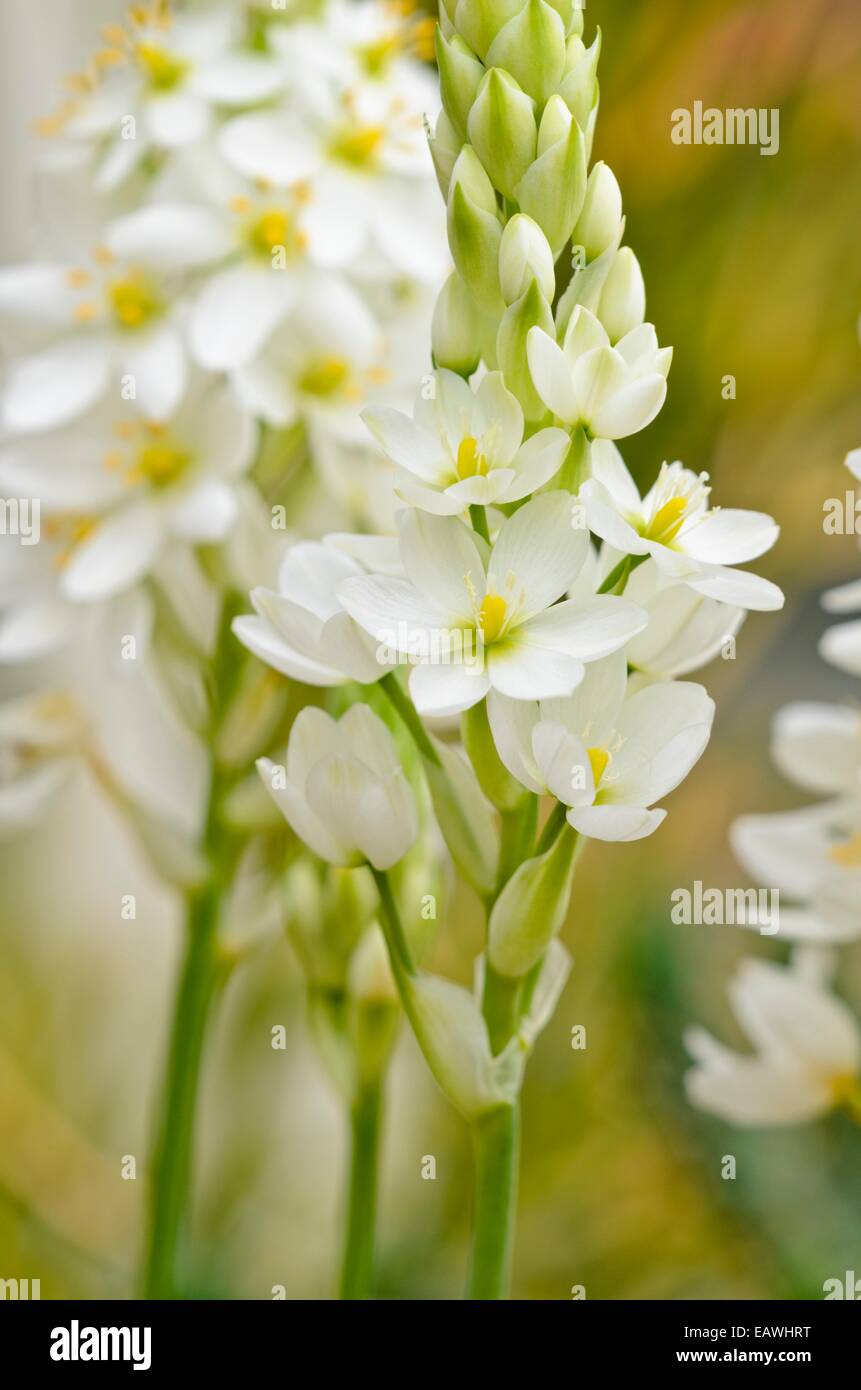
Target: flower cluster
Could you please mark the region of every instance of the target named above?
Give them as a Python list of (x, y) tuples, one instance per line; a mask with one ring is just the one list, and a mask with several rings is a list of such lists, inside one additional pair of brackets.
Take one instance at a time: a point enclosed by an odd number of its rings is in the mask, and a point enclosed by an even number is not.
[[(672, 354), (645, 318), (645, 284), (635, 253), (625, 245), (620, 186), (605, 163), (588, 168), (596, 115), (599, 38), (584, 46), (582, 9), (572, 2), (445, 0), (435, 39), (443, 106), (430, 139), (455, 265), (436, 302), (432, 335), (434, 372), (419, 381), (412, 415), (381, 401), (364, 406), (363, 420), (393, 466), (396, 526), (378, 535), (334, 533), (290, 551), (275, 586), (252, 591), (253, 613), (234, 622), (239, 639), (273, 668), (308, 684), (342, 689), (337, 709), (362, 685), (368, 705), (399, 719), (395, 739), (410, 738), (410, 776), (420, 771), (455, 867), (486, 904), (487, 938), (472, 992), (421, 969), (387, 883), (387, 870), (412, 843), (417, 822), (391, 736), (355, 704), (334, 728), (309, 709), (298, 715), (283, 768), (262, 762), (260, 772), (294, 832), (332, 865), (369, 866), (379, 887), (381, 921), (402, 1003), (431, 1069), (449, 1098), (497, 1151), (485, 1160), (497, 1183), (512, 1141), (499, 1138), (515, 1111), (526, 1055), (564, 985), (570, 961), (557, 936), (566, 914), (578, 854), (588, 840), (628, 841), (652, 834), (667, 814), (659, 803), (687, 776), (709, 741), (715, 706), (702, 685), (682, 679), (731, 645), (747, 611), (779, 608), (783, 597), (772, 583), (738, 567), (765, 554), (778, 535), (768, 515), (713, 508), (707, 474), (666, 462), (642, 497), (616, 444), (648, 426), (663, 406)], [(249, 173), (265, 172), (259, 152), (291, 148), (289, 126), (254, 117), (242, 162)], [(495, 1296), (505, 1285), (506, 1246), (497, 1231), (495, 1260), (484, 1261), (480, 1218), (471, 1288), (476, 1296)]]
[[(776, 888), (791, 904), (780, 908), (780, 935), (794, 946), (790, 965), (746, 961), (730, 993), (733, 1009), (756, 1049), (752, 1056), (731, 1052), (699, 1028), (688, 1033), (688, 1046), (697, 1063), (688, 1078), (689, 1095), (696, 1104), (735, 1123), (751, 1125), (788, 1124), (811, 1120), (841, 1106), (861, 1119), (861, 1024), (830, 990), (832, 948), (861, 940), (861, 716), (855, 705), (805, 701), (783, 706), (773, 721), (771, 752), (778, 769), (804, 792), (824, 799), (793, 811), (740, 817), (732, 827), (732, 842), (737, 858), (753, 879)], [(861, 674), (858, 621), (830, 627), (820, 642), (824, 658), (853, 675)], [(859, 606), (861, 587), (855, 582), (824, 594), (823, 606), (831, 612), (847, 612)], [(861, 452), (855, 450), (845, 460), (854, 477), (861, 478)]]

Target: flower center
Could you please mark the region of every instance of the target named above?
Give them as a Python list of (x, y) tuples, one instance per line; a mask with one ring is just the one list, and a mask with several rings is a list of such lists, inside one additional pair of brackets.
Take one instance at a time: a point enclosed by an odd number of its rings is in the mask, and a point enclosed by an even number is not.
[(136, 276), (110, 283), (107, 290), (109, 302), (115, 318), (120, 327), (126, 329), (138, 329), (161, 311), (161, 303), (153, 290), (142, 277)]
[(324, 398), (333, 396), (345, 386), (350, 374), (349, 364), (345, 359), (331, 355), (318, 358), (308, 365), (299, 380), (300, 389), (306, 393)]
[(666, 544), (673, 540), (680, 529), (687, 510), (688, 499), (681, 496), (671, 498), (661, 506), (650, 521), (645, 534), (648, 539)]
[(173, 482), (186, 468), (190, 460), (190, 453), (166, 440), (147, 445), (136, 455), (131, 477), (145, 479), (158, 487), (165, 486)]
[(330, 145), (330, 153), (332, 157), (355, 168), (368, 169), (375, 165), (380, 145), (385, 135), (385, 128), (380, 125), (367, 125), (369, 126), (346, 127), (336, 134)]
[(479, 452), (476, 439), (471, 436), (466, 436), (460, 442), (457, 449), (456, 468), (457, 475), (460, 480), (475, 476), (486, 476), (488, 472), (488, 462), (486, 456)]
[(250, 227), (249, 238), (252, 248), (257, 253), (268, 256), (277, 248), (283, 247), (290, 255), (297, 254), (302, 248), (302, 236), (296, 229), (293, 218), (284, 209), (274, 208), (265, 211)]
[(606, 749), (598, 747), (592, 747), (587, 750), (587, 754), (590, 764), (593, 776), (594, 783), (596, 790), (610, 761), (610, 753)]
[(479, 612), (479, 623), (485, 642), (491, 643), (499, 637), (504, 627), (507, 615), (507, 606), (505, 600), (497, 594), (486, 593), (482, 601)]
[(828, 853), (828, 858), (842, 868), (852, 869), (861, 867), (861, 832), (857, 832), (843, 843), (832, 847)]
[(135, 50), (138, 61), (145, 74), (149, 87), (156, 92), (168, 92), (179, 86), (189, 70), (190, 64), (172, 54), (167, 50), (150, 43), (139, 43)]

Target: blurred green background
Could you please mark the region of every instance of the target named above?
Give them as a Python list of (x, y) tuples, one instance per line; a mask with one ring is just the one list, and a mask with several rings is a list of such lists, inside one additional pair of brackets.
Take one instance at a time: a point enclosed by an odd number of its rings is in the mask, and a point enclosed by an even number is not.
[[(785, 948), (732, 928), (672, 926), (669, 895), (676, 886), (745, 884), (727, 846), (727, 827), (737, 812), (786, 808), (802, 800), (769, 766), (769, 720), (780, 702), (797, 697), (857, 699), (857, 686), (818, 660), (819, 590), (859, 574), (857, 542), (823, 535), (822, 502), (845, 491), (844, 453), (861, 442), (861, 101), (861, 6), (845, 0), (597, 0), (586, 9), (587, 42), (596, 23), (603, 29), (602, 96), (595, 155), (613, 166), (625, 195), (628, 240), (641, 259), (658, 336), (676, 348), (667, 405), (655, 424), (625, 450), (641, 481), (649, 481), (664, 457), (711, 472), (717, 502), (772, 511), (783, 527), (780, 547), (758, 567), (787, 590), (786, 611), (748, 619), (734, 661), (719, 661), (704, 675), (719, 707), (713, 742), (655, 838), (633, 845), (591, 845), (582, 863), (565, 939), (575, 958), (572, 979), (528, 1071), (514, 1295), (563, 1300), (581, 1283), (589, 1299), (821, 1297), (823, 1280), (861, 1267), (861, 1134), (841, 1117), (804, 1130), (739, 1132), (689, 1110), (683, 1097), (683, 1026), (697, 1020), (741, 1044), (725, 1003), (725, 984), (742, 953), (785, 954)], [(38, 832), (2, 848), (0, 1016), (0, 1277), (41, 1277), (43, 1297), (129, 1297), (137, 1254), (151, 1110), (179, 941), (175, 905), (146, 874), (91, 787), (81, 783)], [(278, 1283), (294, 1298), (328, 1298), (334, 1281), (345, 1148), (341, 1116), (303, 1029), (301, 981), (285, 944), (269, 951), (231, 983), (209, 1055), (203, 1097), (190, 1292), (199, 1296), (266, 1298)], [(381, 1296), (434, 1299), (459, 1293), (465, 1264), (471, 1188), (469, 1138), (436, 1092), (405, 1032), (390, 1086), (380, 1238)], [(768, 159), (752, 147), (678, 147), (669, 139), (673, 109), (703, 105), (780, 108), (780, 153)], [(446, 905), (436, 965), (466, 981), (480, 928), (477, 905), (465, 891)], [(861, 951), (842, 955), (839, 984), (861, 1010)], [(138, 923), (121, 923), (118, 903), (131, 880), (139, 894)], [(270, 1029), (287, 1025), (287, 1052), (270, 1049)], [(737, 1156), (737, 1180), (721, 1180), (723, 1155)], [(421, 1180), (421, 1158), (436, 1156), (437, 1181)], [(586, 1051), (571, 1050), (571, 1027), (586, 1026)], [(122, 1156), (137, 1156), (137, 1179), (122, 1181)], [(722, 378), (736, 377), (736, 400), (722, 399)], [(101, 8), (81, 0), (82, 27)], [(5, 70), (25, 61), (7, 45)]]

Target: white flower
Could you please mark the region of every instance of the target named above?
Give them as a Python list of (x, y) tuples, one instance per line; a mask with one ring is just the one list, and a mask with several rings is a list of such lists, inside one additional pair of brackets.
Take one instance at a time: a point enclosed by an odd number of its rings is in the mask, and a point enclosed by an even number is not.
[(380, 679), (389, 667), (377, 659), (376, 645), (348, 614), (338, 598), (338, 588), (345, 579), (365, 574), (362, 566), (348, 555), (323, 543), (303, 542), (290, 548), (280, 567), (277, 591), (257, 586), (250, 594), (257, 616), (243, 616), (234, 621), (233, 630), (242, 643), (269, 666), (294, 679), (316, 686), (334, 686), (352, 679), (364, 684)]
[[(836, 625), (827, 630), (820, 639), (819, 650), (821, 656), (832, 665), (854, 676), (861, 676), (861, 620)], [(825, 592), (822, 599), (823, 607), (830, 613), (843, 614), (861, 611), (861, 580), (856, 580)], [(861, 481), (861, 449), (855, 449), (848, 454), (845, 461), (846, 466), (855, 478)]]
[(639, 839), (655, 831), (667, 812), (647, 809), (681, 783), (704, 751), (711, 731), (715, 705), (701, 686), (685, 682), (657, 683), (640, 688), (628, 679), (625, 652), (619, 652), (588, 667), (584, 679), (572, 696), (535, 703), (509, 700), (494, 691), (488, 696), (488, 713), (497, 749), (506, 767), (527, 789), (540, 794), (550, 793), (567, 807), (567, 821), (584, 836), (611, 841)]
[(384, 723), (364, 705), (354, 705), (338, 722), (314, 706), (303, 709), (294, 722), (288, 744), (286, 771), (264, 758), (256, 763), (267, 789), (293, 830), (317, 855), (331, 863), (352, 867), (368, 861), (378, 870), (389, 869), (410, 849), (419, 831), (414, 796), (401, 768), (392, 737)]
[(861, 712), (857, 708), (818, 702), (794, 702), (782, 708), (773, 721), (771, 752), (776, 765), (788, 778), (806, 791), (833, 796), (861, 797)]
[(856, 799), (839, 799), (785, 813), (739, 817), (731, 828), (731, 842), (735, 856), (755, 881), (780, 891), (798, 906), (780, 906), (779, 935), (786, 939), (811, 943), (834, 944), (856, 940), (861, 933), (861, 802)]
[(173, 17), (158, 0), (154, 3), (132, 6), (125, 25), (111, 24), (105, 28), (106, 46), (97, 53), (87, 73), (78, 79), (76, 95), (58, 115), (41, 122), (42, 133), (95, 149), (97, 160), (93, 184), (98, 192), (115, 188), (153, 152), (162, 153), (198, 143), (211, 132), (220, 109), (245, 108), (271, 99), (285, 86), (288, 76), (283, 64), (271, 56), (239, 49), (242, 16), (223, 3), (208, 13)]
[(561, 348), (542, 328), (532, 327), (526, 340), (530, 373), (539, 396), (558, 419), (573, 427), (582, 426), (592, 439), (619, 439), (640, 431), (656, 417), (666, 397), (666, 377), (671, 363), (672, 349), (660, 349), (653, 325), (641, 324), (611, 346), (607, 330), (590, 311), (578, 305), (570, 317)]
[(425, 65), (434, 55), (433, 37), (435, 22), (430, 16), (374, 0), (347, 1), (327, 4), (322, 15), (315, 23), (272, 24), (268, 32), (269, 45), (288, 63), (291, 74), (300, 85), (309, 72), (323, 73), (343, 87), (368, 82), (392, 84), (415, 104), (417, 88), (425, 109), (437, 109), (439, 101), (437, 84)]
[(383, 85), (366, 84), (335, 96), (328, 95), (298, 117), (293, 112), (255, 113), (230, 120), (223, 130), (218, 143), (226, 162), (246, 177), (285, 187), (303, 180), (311, 189), (304, 219), (305, 231), (321, 258), (331, 264), (353, 265), (373, 248), (397, 271), (436, 283), (446, 271), (441, 210), (419, 111)]
[(211, 544), (224, 539), (236, 516), (235, 480), (250, 466), (255, 451), (256, 427), (225, 385), (195, 382), (176, 414), (168, 421), (146, 419), (126, 405), (112, 406), (107, 402), (70, 427), (44, 435), (12, 439), (0, 453), (0, 482), (15, 495), (28, 488), (42, 500), (43, 526), (59, 547), (60, 595), (76, 601), (106, 598), (133, 584), (151, 570), (170, 537), (192, 544)]
[(650, 558), (630, 574), (625, 589), (626, 596), (643, 608), (648, 614), (648, 626), (630, 641), (627, 651), (629, 665), (640, 672), (666, 678), (677, 678), (699, 669), (710, 662), (725, 648), (731, 654), (733, 650), (731, 644), (746, 617), (744, 609), (706, 596), (662, 573)]
[(697, 1106), (739, 1126), (788, 1125), (814, 1120), (851, 1097), (857, 1087), (861, 1058), (861, 1032), (851, 1011), (823, 987), (805, 978), (795, 969), (760, 960), (743, 962), (729, 993), (733, 1012), (755, 1048), (754, 1054), (741, 1054), (724, 1046), (703, 1029), (689, 1029), (685, 1042), (696, 1064), (686, 1077), (688, 1097)]
[(0, 704), (0, 837), (15, 833), (36, 823), (53, 802), (70, 775), (85, 731), (80, 715), (71, 699), (61, 693), (39, 693), (29, 695)]
[(269, 424), (282, 429), (302, 419), (319, 435), (333, 434), (355, 440), (365, 439), (358, 416), (358, 407), (375, 385), (380, 385), (387, 375), (383, 363), (384, 341), (379, 325), (359, 294), (345, 282), (331, 277), (306, 284), (283, 323), (272, 333), (259, 355), (234, 373), (235, 386), (246, 407)]
[(11, 366), (2, 390), (2, 419), (5, 429), (16, 433), (49, 430), (81, 415), (112, 389), (120, 399), (134, 398), (140, 410), (153, 420), (171, 416), (185, 390), (188, 372), (186, 353), (174, 303), (185, 272), (222, 256), (231, 245), (204, 208), (163, 204), (147, 207), (111, 224), (94, 250), (90, 265), (31, 265), (0, 270), (0, 320), (33, 330), (51, 345)]
[(590, 530), (624, 555), (651, 556), (663, 573), (686, 584), (700, 594), (748, 610), (772, 610), (782, 606), (783, 596), (776, 586), (758, 576), (731, 567), (759, 557), (774, 545), (780, 530), (767, 514), (736, 509), (709, 509), (710, 488), (705, 474), (697, 475), (677, 463), (662, 465), (658, 479), (642, 500), (616, 446), (601, 440), (592, 446), (592, 478), (581, 487), (580, 496), (585, 503)]
[(458, 519), (409, 509), (399, 515), (401, 558), (407, 579), (378, 575), (346, 580), (338, 590), (345, 609), (383, 646), (415, 662), (409, 685), (414, 702), (421, 713), (440, 715), (456, 713), (477, 704), (491, 688), (521, 700), (571, 694), (583, 677), (584, 665), (618, 649), (646, 624), (645, 614), (628, 600), (598, 596), (584, 602), (560, 601), (586, 559), (589, 539), (583, 530), (572, 530), (570, 495), (560, 491), (533, 498), (504, 523), (492, 549)]
[(505, 388), (501, 372), (487, 373), (474, 392), (458, 374), (442, 369), (435, 374), (431, 391), (424, 384), (417, 393), (413, 420), (390, 408), (367, 408), (362, 416), (387, 456), (400, 467), (395, 487), (402, 500), (442, 516), (462, 513), (470, 506), (514, 502), (538, 490), (559, 470), (570, 445), (569, 435), (561, 429), (543, 429), (523, 444), (524, 414), (515, 396)]

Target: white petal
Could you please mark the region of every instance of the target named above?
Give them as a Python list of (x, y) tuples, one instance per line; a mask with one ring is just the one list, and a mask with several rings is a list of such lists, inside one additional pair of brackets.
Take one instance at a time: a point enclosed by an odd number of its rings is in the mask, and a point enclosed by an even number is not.
[(562, 724), (542, 718), (533, 730), (532, 739), (534, 757), (549, 791), (566, 806), (588, 806), (592, 804), (595, 794), (594, 778), (589, 757), (582, 741)]
[(14, 432), (44, 431), (66, 423), (84, 412), (104, 394), (109, 384), (110, 356), (107, 340), (101, 335), (91, 337), (79, 335), (61, 341), (37, 355), (24, 360), (12, 367), (3, 386), (2, 403), (3, 427)]
[(144, 113), (145, 130), (153, 143), (166, 149), (172, 149), (199, 141), (208, 131), (211, 124), (211, 114), (206, 102), (188, 89), (152, 96), (146, 103)]
[(665, 810), (649, 810), (632, 806), (612, 805), (595, 805), (572, 808), (567, 812), (567, 820), (577, 831), (586, 837), (606, 841), (631, 841), (647, 837), (659, 827), (666, 815)]
[(819, 644), (819, 652), (824, 659), (839, 669), (856, 676), (861, 676), (861, 620), (835, 625), (823, 634)]
[[(703, 566), (693, 573), (683, 576), (683, 581), (696, 592), (712, 599), (750, 611), (776, 611), (783, 607), (784, 595), (776, 585), (760, 576), (744, 571), (716, 566)], [(650, 552), (661, 567), (665, 566), (665, 556), (658, 554), (660, 547), (650, 548)]]
[(313, 661), (292, 649), (274, 630), (267, 621), (259, 617), (243, 616), (234, 620), (232, 631), (248, 650), (273, 669), (300, 682), (323, 687), (330, 687), (343, 684), (347, 678), (341, 672)]
[(241, 173), (252, 179), (261, 178), (278, 185), (287, 186), (307, 178), (314, 173), (319, 161), (317, 148), (307, 132), (293, 118), (263, 114), (252, 114), (232, 119), (222, 130), (219, 137), (219, 148), (226, 161)]
[(775, 545), (779, 534), (779, 528), (772, 518), (763, 513), (734, 509), (718, 509), (708, 513), (689, 528), (683, 528), (677, 542), (679, 548), (696, 560), (714, 564), (734, 565), (744, 563), (759, 557)]
[(362, 413), (362, 418), (386, 455), (403, 469), (429, 483), (440, 484), (450, 482), (451, 460), (446, 455), (437, 436), (416, 425), (413, 420), (401, 412), (387, 407), (365, 409)]
[(238, 504), (234, 491), (227, 483), (215, 478), (202, 478), (198, 483), (187, 488), (171, 501), (168, 513), (169, 523), (174, 534), (181, 538), (197, 544), (216, 544), (225, 538), (238, 515)]
[(857, 710), (836, 705), (810, 702), (799, 702), (784, 706), (774, 719), (771, 750), (775, 763), (786, 776), (804, 789), (815, 793), (832, 794), (861, 789), (861, 716)]
[(415, 509), (408, 509), (399, 514), (398, 521), (402, 560), (407, 574), (417, 588), (440, 614), (446, 614), (449, 625), (456, 626), (473, 625), (475, 617), (475, 603), (481, 603), (485, 588), (485, 572), (480, 549), (474, 533), (455, 518), (434, 516)]
[(162, 323), (143, 331), (124, 337), (120, 348), (120, 367), (122, 374), (134, 378), (137, 405), (144, 415), (155, 420), (165, 420), (174, 413), (185, 392), (188, 371), (186, 355), (178, 332), (171, 323)]
[(497, 752), (506, 769), (523, 785), (533, 792), (543, 794), (546, 790), (545, 783), (535, 759), (532, 746), (532, 732), (539, 720), (539, 707), (535, 701), (509, 699), (492, 688), (487, 695), (487, 713)]
[(667, 388), (665, 378), (655, 373), (643, 377), (606, 395), (587, 417), (596, 436), (613, 440), (627, 437), (645, 428), (658, 414), (666, 397)]
[(580, 419), (580, 408), (573, 384), (570, 366), (560, 347), (544, 330), (534, 326), (527, 334), (527, 354), (530, 373), (538, 395), (555, 416), (569, 424), (577, 424)]
[(266, 101), (277, 94), (285, 84), (287, 77), (283, 66), (266, 56), (248, 53), (230, 53), (204, 66), (193, 73), (190, 84), (195, 92), (211, 103), (227, 106), (244, 106)]
[(447, 717), (461, 712), (476, 705), (489, 690), (490, 684), (484, 664), (426, 664), (414, 666), (410, 675), (410, 694), (419, 713), (427, 717)]
[(564, 650), (543, 645), (537, 640), (526, 640), (531, 623), (517, 629), (513, 637), (509, 640), (492, 644), (485, 652), (489, 678), (493, 688), (512, 699), (523, 700), (547, 699), (570, 695), (583, 678), (584, 668), (580, 659)]
[(144, 576), (152, 565), (162, 540), (162, 532), (156, 508), (146, 499), (121, 509), (102, 522), (91, 535), (75, 548), (73, 555), (62, 575), (61, 586), (66, 596), (77, 601), (91, 601), (118, 593)]
[(189, 322), (189, 344), (192, 355), (201, 366), (214, 371), (233, 370), (249, 363), (293, 305), (296, 292), (295, 282), (288, 272), (264, 266), (238, 265), (220, 272), (206, 282), (192, 309)]
[(636, 806), (648, 806), (669, 793), (681, 782), (702, 754), (709, 740), (714, 714), (714, 704), (702, 686), (687, 682), (652, 684), (629, 697), (623, 705), (617, 725), (622, 745), (613, 757), (606, 792), (602, 789), (601, 800), (614, 804), (627, 802)]
[(522, 623), (552, 605), (570, 587), (583, 565), (588, 547), (588, 536), (584, 527), (574, 527), (573, 500), (568, 492), (559, 491), (541, 495), (526, 503), (503, 525), (488, 561), (488, 588), (494, 581), (498, 593), (504, 596), (509, 592), (509, 576), (512, 576), (512, 593), (518, 602), (516, 622)]
[(634, 635), (646, 626), (647, 614), (627, 599), (611, 596), (598, 596), (584, 601), (564, 600), (515, 630), (518, 643), (566, 652), (584, 662), (593, 661), (619, 650)]
[(169, 270), (189, 269), (220, 259), (233, 249), (233, 243), (222, 218), (207, 208), (191, 204), (156, 203), (140, 209), (112, 223), (105, 233), (104, 242), (122, 260)]
[[(520, 448), (513, 461), (513, 476), (497, 499), (506, 502), (519, 500), (541, 489), (560, 470), (570, 446), (570, 439), (565, 431), (555, 428), (548, 428), (539, 431)], [(491, 473), (489, 481), (494, 477)]]

